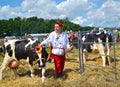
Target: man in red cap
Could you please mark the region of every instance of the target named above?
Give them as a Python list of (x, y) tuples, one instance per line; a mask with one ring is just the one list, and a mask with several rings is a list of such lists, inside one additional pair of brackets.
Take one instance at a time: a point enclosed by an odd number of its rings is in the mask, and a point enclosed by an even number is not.
[(69, 41), (66, 33), (62, 31), (63, 22), (62, 24), (62, 22), (59, 22), (55, 23), (54, 27), (54, 31), (50, 33), (50, 34), (47, 39), (46, 39), (40, 44), (43, 45), (51, 44), (52, 48), (51, 50), (52, 58), (54, 59), (55, 69), (56, 78), (62, 77), (63, 69), (64, 69), (65, 61), (66, 58), (65, 57), (66, 51), (69, 51), (73, 49), (73, 45), (72, 47), (69, 43)]

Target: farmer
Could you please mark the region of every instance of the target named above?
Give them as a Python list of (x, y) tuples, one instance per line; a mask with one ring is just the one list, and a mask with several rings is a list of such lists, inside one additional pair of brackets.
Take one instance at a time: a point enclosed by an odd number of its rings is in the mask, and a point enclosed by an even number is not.
[(67, 51), (71, 51), (73, 48), (73, 44), (72, 47), (69, 43), (69, 41), (66, 33), (62, 31), (63, 22), (62, 24), (62, 22), (58, 22), (54, 24), (54, 31), (50, 33), (50, 34), (47, 39), (46, 39), (40, 44), (43, 45), (51, 44), (52, 48), (51, 52), (52, 54), (52, 58), (54, 59), (55, 69), (55, 75), (56, 73), (55, 78), (57, 78), (62, 77), (64, 66), (66, 57), (65, 59), (66, 50)]

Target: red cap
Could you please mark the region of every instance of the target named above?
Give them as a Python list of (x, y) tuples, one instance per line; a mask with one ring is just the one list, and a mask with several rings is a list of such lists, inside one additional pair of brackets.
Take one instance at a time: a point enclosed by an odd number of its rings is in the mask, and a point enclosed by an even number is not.
[(63, 23), (61, 22), (57, 22), (57, 23), (61, 28), (63, 25)]

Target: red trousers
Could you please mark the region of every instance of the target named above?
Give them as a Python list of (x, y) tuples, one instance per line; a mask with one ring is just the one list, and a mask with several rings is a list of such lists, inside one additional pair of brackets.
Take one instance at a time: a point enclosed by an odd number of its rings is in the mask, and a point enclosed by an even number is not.
[(52, 58), (53, 56), (53, 54), (51, 52), (49, 55), (49, 58)]
[(54, 58), (55, 69), (55, 73), (58, 74), (62, 73), (64, 68), (65, 62), (65, 58), (66, 60), (65, 55), (60, 56), (58, 55), (52, 54), (52, 58)]

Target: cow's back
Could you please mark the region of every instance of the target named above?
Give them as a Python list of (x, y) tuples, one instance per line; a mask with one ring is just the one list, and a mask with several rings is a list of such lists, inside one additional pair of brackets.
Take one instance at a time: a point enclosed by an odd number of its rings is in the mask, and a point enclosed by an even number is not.
[(20, 41), (16, 41), (15, 44), (15, 56), (18, 60), (21, 59), (26, 59), (28, 54), (27, 50), (28, 52), (28, 47), (24, 47), (30, 42), (27, 40), (22, 40)]
[(105, 38), (108, 38), (108, 42), (112, 42), (112, 40), (110, 36), (108, 36), (108, 34), (104, 32), (103, 32), (99, 34), (90, 34), (83, 36), (84, 38), (84, 40), (81, 40), (86, 44), (83, 44), (83, 49), (85, 49), (89, 52), (93, 52), (92, 51), (91, 45), (92, 46), (95, 44), (93, 43), (97, 44), (100, 43), (100, 39), (104, 47), (105, 45), (107, 41), (106, 42), (107, 39)]

